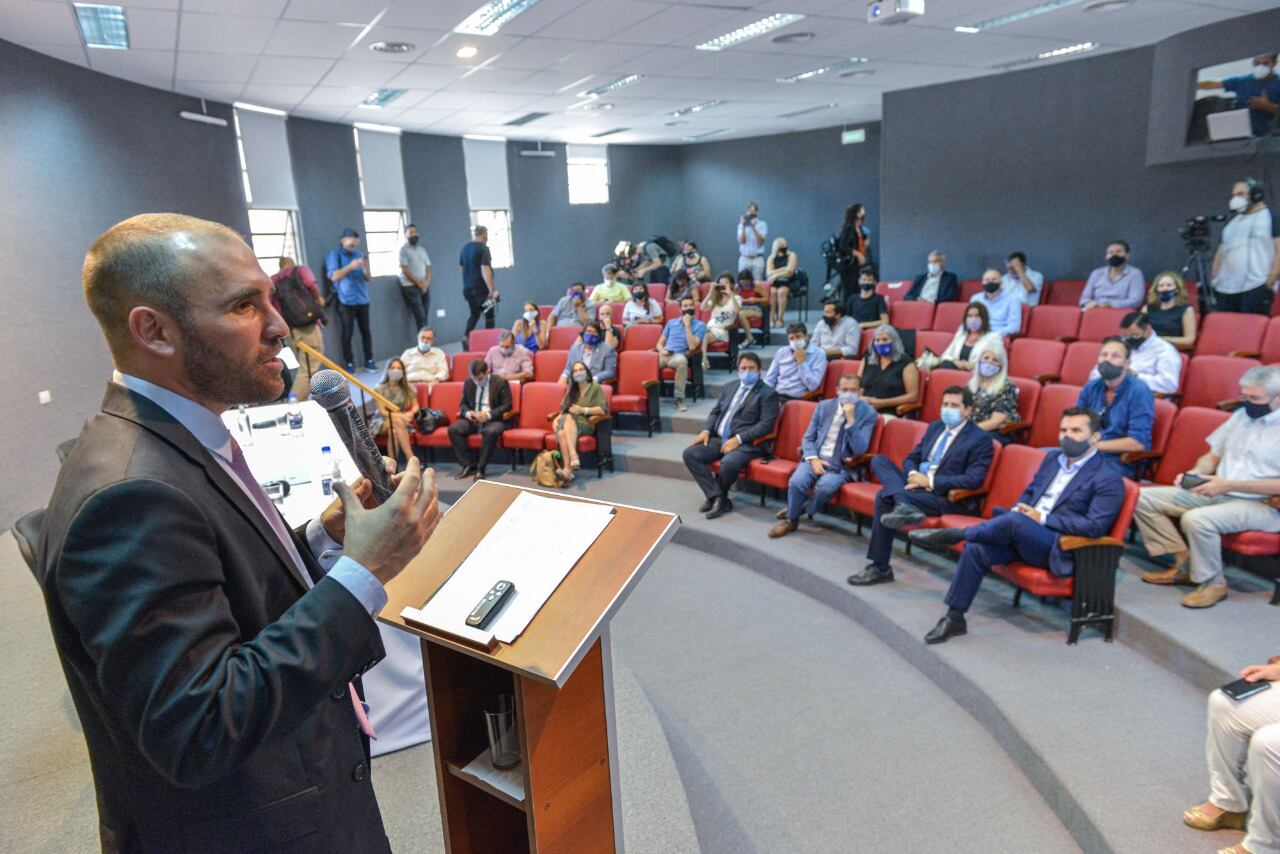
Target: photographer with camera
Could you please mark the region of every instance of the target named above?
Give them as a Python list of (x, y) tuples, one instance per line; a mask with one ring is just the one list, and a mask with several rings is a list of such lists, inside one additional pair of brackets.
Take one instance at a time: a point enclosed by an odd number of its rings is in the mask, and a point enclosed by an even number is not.
[(495, 286), (491, 254), (487, 246), (488, 234), (486, 226), (478, 225), (473, 228), (474, 239), (463, 247), (460, 254), (460, 264), (463, 281), (463, 293), (470, 310), (464, 334), (464, 344), (483, 313), (486, 328), (494, 328), (496, 322), (495, 309), (500, 296)]
[(1217, 310), (1269, 315), (1276, 283), (1280, 276), (1280, 226), (1265, 203), (1265, 192), (1262, 183), (1251, 177), (1234, 184), (1229, 206), (1233, 214), (1223, 229), (1221, 240), (1213, 259), (1211, 278)]
[(669, 262), (675, 247), (664, 237), (655, 237), (636, 245), (633, 267), (633, 274), (636, 281), (643, 281), (647, 277), (647, 282), (667, 284), (670, 280)]
[(765, 265), (764, 250), (768, 229), (767, 223), (758, 217), (758, 205), (754, 202), (749, 202), (737, 228), (737, 241), (740, 255), (738, 267), (738, 271), (750, 270), (755, 280), (763, 280), (765, 276)]

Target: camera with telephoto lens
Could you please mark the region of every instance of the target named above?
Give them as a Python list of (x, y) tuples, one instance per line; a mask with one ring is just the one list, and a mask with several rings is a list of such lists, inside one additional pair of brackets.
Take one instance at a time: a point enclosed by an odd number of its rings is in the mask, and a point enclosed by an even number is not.
[(614, 258), (612, 263), (618, 268), (619, 272), (633, 273), (636, 266), (636, 246), (629, 241), (623, 240), (617, 243), (614, 250)]
[(1189, 248), (1207, 246), (1210, 238), (1211, 222), (1222, 222), (1226, 220), (1226, 216), (1221, 214), (1213, 215), (1199, 215), (1191, 217), (1179, 230), (1179, 234), (1185, 245)]
[(496, 297), (491, 297), (484, 302), (481, 307), (483, 313), (487, 313), (495, 308), (500, 300), (500, 296)]

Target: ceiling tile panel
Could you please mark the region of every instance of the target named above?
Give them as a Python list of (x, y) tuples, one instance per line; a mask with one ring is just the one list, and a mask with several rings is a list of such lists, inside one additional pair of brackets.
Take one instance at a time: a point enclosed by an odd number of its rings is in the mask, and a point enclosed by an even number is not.
[(286, 56), (338, 58), (359, 34), (357, 30), (333, 24), (280, 20), (271, 34), (264, 52), (268, 54)]
[(283, 84), (312, 86), (326, 74), (335, 61), (329, 59), (305, 57), (290, 57), (262, 55), (257, 58), (257, 63), (250, 78), (252, 82), (266, 84)]
[(215, 82), (236, 82), (243, 83), (248, 81), (258, 57), (248, 54), (209, 53), (190, 51), (183, 51), (178, 54), (176, 75), (177, 79), (197, 80)]
[(262, 52), (276, 23), (272, 19), (232, 15), (220, 15), (183, 12), (180, 25), (179, 50), (256, 54)]
[(162, 79), (169, 83), (173, 80), (175, 51), (145, 50), (90, 50), (90, 67), (98, 71), (132, 80), (134, 76), (151, 80)]
[(659, 14), (672, 18), (672, 26), (677, 26), (671, 6), (642, 0), (592, 0), (577, 9), (573, 14), (562, 18), (539, 31), (539, 35), (554, 37), (594, 40), (602, 40), (622, 31), (634, 24)]
[(29, 0), (5, 0), (0, 18), (0, 38), (21, 44), (79, 45), (83, 42), (70, 4), (54, 4)]

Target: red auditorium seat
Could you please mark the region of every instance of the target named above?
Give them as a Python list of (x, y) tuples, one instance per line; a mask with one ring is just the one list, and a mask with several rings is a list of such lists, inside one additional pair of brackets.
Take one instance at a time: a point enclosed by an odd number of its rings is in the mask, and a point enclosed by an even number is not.
[[(668, 285), (661, 283), (649, 283), (647, 286), (648, 293), (650, 298), (659, 302), (664, 302), (668, 289)], [(620, 314), (618, 317), (620, 321)]]
[(574, 325), (560, 325), (550, 328), (547, 350), (555, 350), (568, 351), (581, 333), (581, 327)]
[(945, 302), (936, 305), (931, 329), (937, 331), (944, 331), (953, 335), (963, 321), (963, 317), (967, 306), (967, 302)]
[(430, 392), (429, 407), (442, 411), (447, 417), (447, 423), (439, 427), (428, 435), (415, 434), (415, 444), (429, 448), (445, 448), (450, 447), (447, 434), (447, 425), (458, 419), (464, 382), (442, 382), (434, 385)]
[(1158, 452), (1168, 447), (1172, 428), (1178, 412), (1177, 405), (1166, 399), (1156, 399), (1151, 438), (1151, 452), (1132, 452), (1121, 455), (1121, 461), (1135, 463), (1135, 476), (1142, 480), (1150, 463), (1152, 452)]
[(1059, 341), (1024, 338), (1019, 338), (1012, 343), (1009, 354), (1009, 372), (1011, 376), (1036, 380), (1043, 383), (1052, 382), (1061, 379), (1060, 373), (1067, 348), (1065, 344)]
[(1018, 422), (1011, 423), (1007, 422), (999, 431), (1004, 434), (1015, 433), (1033, 421), (1038, 411), (1039, 401), (1043, 391), (1043, 386), (1036, 380), (1011, 376), (1007, 379), (1014, 384), (1018, 390), (1017, 404), (1018, 408)]
[(929, 329), (933, 319), (934, 307), (932, 303), (920, 301), (898, 301), (890, 304), (890, 323), (897, 329), (914, 329), (925, 330)]
[[(923, 437), (927, 425), (923, 422), (898, 418), (886, 423), (880, 429), (874, 453), (884, 455), (900, 466), (907, 455)], [(857, 481), (843, 485), (835, 498), (834, 503), (854, 513), (858, 526), (858, 533), (861, 534), (862, 517), (871, 518), (874, 514), (875, 498), (882, 486), (872, 478), (866, 481)], [(870, 452), (863, 456), (867, 462), (873, 454)]]
[(1041, 305), (1031, 309), (1029, 321), (1024, 330), (1026, 338), (1030, 338), (1065, 341), (1069, 342), (1077, 339), (1082, 314), (1076, 306)]
[(1189, 361), (1180, 402), (1180, 406), (1193, 406), (1216, 407), (1223, 403), (1233, 405), (1239, 398), (1239, 378), (1246, 371), (1262, 363), (1255, 359), (1220, 356), (1197, 356)]
[[(595, 435), (579, 435), (577, 442), (577, 450), (580, 455), (588, 454), (595, 456), (595, 466), (598, 478), (602, 478), (604, 467), (613, 468), (611, 441), (612, 433), (612, 415), (595, 416), (591, 419), (595, 425)], [(548, 432), (544, 438), (543, 450), (557, 450), (559, 444), (554, 432)], [(612, 401), (613, 391), (611, 386), (602, 386), (605, 397), (607, 410), (612, 413)], [(558, 403), (547, 416), (547, 423), (550, 429), (554, 427), (554, 415), (558, 413)]]
[(1272, 302), (1270, 312), (1270, 316), (1274, 317), (1276, 316), (1280, 316), (1280, 290), (1277, 290), (1277, 293)]
[(966, 279), (959, 282), (959, 301), (966, 304), (973, 296), (982, 291), (982, 279)]
[(557, 383), (534, 382), (525, 385), (522, 391), (522, 405), (515, 426), (509, 426), (502, 435), (501, 446), (513, 450), (531, 450), (538, 451), (544, 448), (545, 438), (553, 430), (547, 414), (557, 411), (566, 390)]
[(1269, 320), (1261, 345), (1259, 359), (1266, 364), (1280, 364), (1280, 317), (1274, 317)]
[(486, 356), (486, 352), (459, 352), (452, 357), (451, 380), (460, 382), (466, 380), (470, 374), (470, 366), (472, 362), (477, 360), (484, 361)]
[[(938, 330), (917, 330), (915, 337), (915, 357), (920, 358), (926, 348), (930, 350), (936, 355), (941, 355), (950, 343), (954, 336), (954, 331), (949, 332)], [(951, 305), (949, 302), (942, 305)]]
[[(1042, 463), (1045, 455), (1044, 451), (1036, 447), (1017, 445), (1010, 445), (1003, 448), (999, 458), (994, 460), (987, 479), (989, 484), (985, 489), (952, 491), (956, 501), (983, 496), (980, 515), (946, 514), (940, 517), (940, 526), (948, 528), (965, 528), (991, 518), (996, 508), (1008, 509), (1014, 506)], [(959, 552), (962, 547), (958, 545), (952, 550)]]
[(943, 393), (947, 387), (966, 385), (971, 375), (968, 371), (944, 369), (935, 369), (929, 373), (927, 382), (921, 377), (923, 393), (918, 404), (907, 404), (899, 408), (898, 415), (904, 415), (910, 413), (926, 424), (938, 421)]
[[(997, 440), (993, 439), (993, 456), (985, 474), (982, 484), (975, 490), (952, 489), (948, 494), (948, 498), (957, 503), (964, 501), (971, 501), (976, 507), (982, 503), (979, 499), (990, 492), (998, 467), (999, 460), (1004, 451), (1004, 447)], [(917, 528), (938, 528), (945, 527), (942, 516), (926, 516), (919, 525), (907, 526), (899, 529), (903, 531), (913, 530)], [(912, 544), (909, 538), (906, 543), (906, 554), (911, 554)]]
[(663, 326), (659, 324), (636, 324), (626, 329), (621, 344), (621, 352), (655, 350), (663, 331)]
[(1074, 279), (1059, 279), (1053, 281), (1050, 291), (1046, 297), (1047, 303), (1042, 301), (1042, 305), (1079, 307), (1080, 297), (1088, 280)]
[(1069, 385), (1082, 386), (1087, 383), (1091, 372), (1096, 366), (1101, 346), (1099, 342), (1085, 341), (1077, 341), (1068, 346), (1062, 362), (1060, 381)]
[(620, 425), (622, 415), (637, 414), (643, 418), (648, 435), (652, 436), (655, 429), (660, 429), (659, 406), (659, 393), (660, 383), (657, 352), (631, 349), (618, 354), (618, 392), (612, 396), (611, 410), (614, 414), (616, 422)]
[[(811, 401), (789, 401), (782, 409), (777, 428), (772, 457), (767, 459), (754, 459), (748, 465), (745, 474), (747, 480), (785, 492), (790, 477), (800, 462), (800, 448), (803, 436), (818, 404)], [(766, 490), (762, 488), (760, 498), (761, 506), (764, 506)]]
[(501, 336), (507, 330), (500, 328), (486, 329), (474, 329), (468, 336), (468, 351), (487, 353), (489, 349), (498, 344)]
[(556, 382), (563, 373), (567, 360), (568, 354), (567, 350), (543, 350), (534, 354), (534, 382)]
[(1209, 435), (1230, 417), (1230, 413), (1219, 409), (1193, 406), (1178, 409), (1163, 443), (1156, 443), (1153, 439), (1153, 450), (1127, 454), (1126, 459), (1144, 463), (1145, 469), (1154, 466), (1154, 471), (1143, 471), (1144, 476), (1150, 473), (1152, 482), (1161, 485), (1172, 485), (1176, 476), (1191, 469), (1195, 463), (1208, 449), (1206, 440)]
[(1081, 389), (1080, 385), (1050, 384), (1044, 386), (1041, 390), (1035, 416), (1032, 420), (1026, 442), (1032, 448), (1057, 447), (1059, 440), (1059, 424), (1062, 412), (1066, 409), (1076, 405)]
[(554, 305), (539, 305), (538, 307), (541, 320), (545, 321), (551, 314), (554, 310)]
[(821, 392), (822, 399), (837, 397), (839, 377), (847, 373), (852, 373), (860, 376), (863, 364), (862, 360), (846, 359), (836, 359), (828, 362)]
[(1204, 317), (1203, 322), (1197, 335), (1194, 356), (1214, 355), (1223, 356), (1257, 356), (1261, 353), (1263, 339), (1269, 323), (1268, 318), (1257, 314), (1226, 312), (1213, 312)]
[(1083, 312), (1077, 336), (1079, 340), (1084, 341), (1102, 342), (1105, 338), (1121, 335), (1121, 320), (1132, 310), (1116, 308), (1095, 308)]
[(885, 281), (877, 283), (876, 292), (887, 299), (894, 301), (899, 301), (904, 300), (911, 288), (912, 284), (912, 280)]
[(679, 317), (681, 313), (680, 303), (672, 300), (668, 300), (663, 303), (664, 309), (664, 323), (671, 320)]

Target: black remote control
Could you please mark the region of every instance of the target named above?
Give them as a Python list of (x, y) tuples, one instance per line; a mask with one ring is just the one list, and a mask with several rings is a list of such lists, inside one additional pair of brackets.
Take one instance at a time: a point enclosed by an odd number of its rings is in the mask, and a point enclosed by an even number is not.
[(510, 581), (500, 580), (493, 586), (471, 612), (465, 622), (468, 627), (482, 629), (486, 628), (498, 614), (502, 607), (514, 592), (514, 586)]

